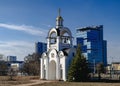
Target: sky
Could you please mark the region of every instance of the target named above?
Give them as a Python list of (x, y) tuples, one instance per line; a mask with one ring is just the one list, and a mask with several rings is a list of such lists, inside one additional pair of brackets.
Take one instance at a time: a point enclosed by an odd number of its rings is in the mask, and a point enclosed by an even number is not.
[[(24, 60), (24, 57), (35, 52), (35, 42), (41, 41), (42, 42), (46, 42), (46, 40), (47, 32), (53, 27), (55, 27), (55, 23), (59, 7), (61, 10), (61, 15), (64, 19), (64, 26), (68, 27), (72, 32), (74, 38), (76, 33), (76, 28), (84, 27), (88, 26), (97, 25), (103, 25), (104, 29), (103, 28), (104, 34), (104, 40), (107, 40), (107, 52), (108, 62), (116, 61), (120, 61), (120, 54), (119, 56), (120, 50), (120, 22), (120, 0), (0, 0), (0, 54), (2, 54), (6, 56), (11, 55), (19, 57), (16, 59), (20, 60)], [(75, 44), (75, 39), (74, 42)]]

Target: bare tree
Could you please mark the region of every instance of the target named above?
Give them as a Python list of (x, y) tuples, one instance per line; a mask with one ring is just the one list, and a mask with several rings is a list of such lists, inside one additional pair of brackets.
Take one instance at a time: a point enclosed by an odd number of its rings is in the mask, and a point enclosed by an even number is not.
[(34, 54), (30, 55), (29, 55), (24, 58), (25, 62), (23, 68), (23, 72), (27, 73), (29, 75), (39, 75), (40, 71), (40, 63), (39, 59), (41, 56), (41, 54), (32, 53)]
[(96, 67), (96, 68), (98, 75), (99, 81), (101, 78), (101, 73), (104, 73), (105, 69), (104, 66), (102, 62), (101, 62), (97, 64)]
[(17, 71), (12, 68), (10, 68), (8, 72), (9, 77), (10, 75), (10, 80), (13, 80), (13, 77), (17, 75)]

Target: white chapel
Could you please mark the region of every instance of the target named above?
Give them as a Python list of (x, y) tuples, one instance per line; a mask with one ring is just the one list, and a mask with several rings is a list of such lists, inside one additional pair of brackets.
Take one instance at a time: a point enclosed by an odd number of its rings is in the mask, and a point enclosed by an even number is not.
[(63, 26), (63, 19), (61, 15), (60, 16), (60, 11), (59, 9), (59, 14), (57, 18), (56, 19), (56, 27), (49, 30), (47, 38), (47, 51), (43, 53), (40, 60), (41, 62), (41, 76), (40, 74), (41, 79), (52, 80), (61, 80), (66, 81), (67, 77), (68, 68), (69, 68), (71, 62), (73, 57), (74, 57), (76, 50), (77, 49), (73, 48), (72, 41), (73, 39), (71, 31), (70, 32), (69, 28)]

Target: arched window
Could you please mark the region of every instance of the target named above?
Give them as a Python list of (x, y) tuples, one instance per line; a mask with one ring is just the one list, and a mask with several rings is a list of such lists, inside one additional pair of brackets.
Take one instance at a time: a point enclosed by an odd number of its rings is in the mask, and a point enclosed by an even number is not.
[(50, 44), (55, 44), (56, 43), (56, 39), (57, 35), (56, 32), (52, 32), (50, 35)]
[(70, 37), (68, 33), (66, 32), (65, 31), (62, 35), (62, 39), (61, 37), (62, 43), (66, 44), (70, 44)]

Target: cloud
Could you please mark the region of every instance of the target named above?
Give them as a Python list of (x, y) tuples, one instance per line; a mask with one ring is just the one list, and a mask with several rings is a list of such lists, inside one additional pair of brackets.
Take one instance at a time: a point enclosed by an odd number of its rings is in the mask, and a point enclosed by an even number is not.
[(41, 24), (49, 28), (53, 27), (52, 26), (48, 24)]
[(18, 25), (10, 24), (0, 23), (0, 27), (7, 29), (13, 30), (22, 31), (32, 35), (39, 36), (45, 36), (46, 30), (38, 28), (32, 26), (22, 25)]
[[(12, 41), (5, 40), (7, 41), (0, 41), (0, 54), (2, 54), (6, 56), (13, 55), (17, 56), (18, 58), (18, 60), (24, 60), (24, 57), (28, 55), (29, 54), (33, 54), (31, 53), (35, 52), (35, 42), (31, 41), (33, 42), (26, 41), (28, 40), (24, 41), (11, 39), (8, 39)], [(42, 42), (46, 41), (44, 39), (46, 36), (47, 30), (39, 28), (32, 26), (22, 25), (8, 24), (4, 23), (0, 23), (0, 29), (6, 29), (19, 31), (24, 32), (26, 33), (34, 36), (39, 36), (37, 37), (35, 38), (37, 39), (32, 39), (35, 41), (39, 41), (37, 40), (44, 41)], [(38, 37), (40, 38), (39, 40), (38, 38)]]
[(28, 55), (28, 54), (32, 54), (35, 50), (34, 43), (25, 41), (12, 41), (6, 42), (8, 41), (4, 42), (6, 41), (0, 41), (0, 54), (2, 54), (6, 56), (10, 55), (14, 55), (18, 57), (18, 60), (24, 60), (24, 57)]

